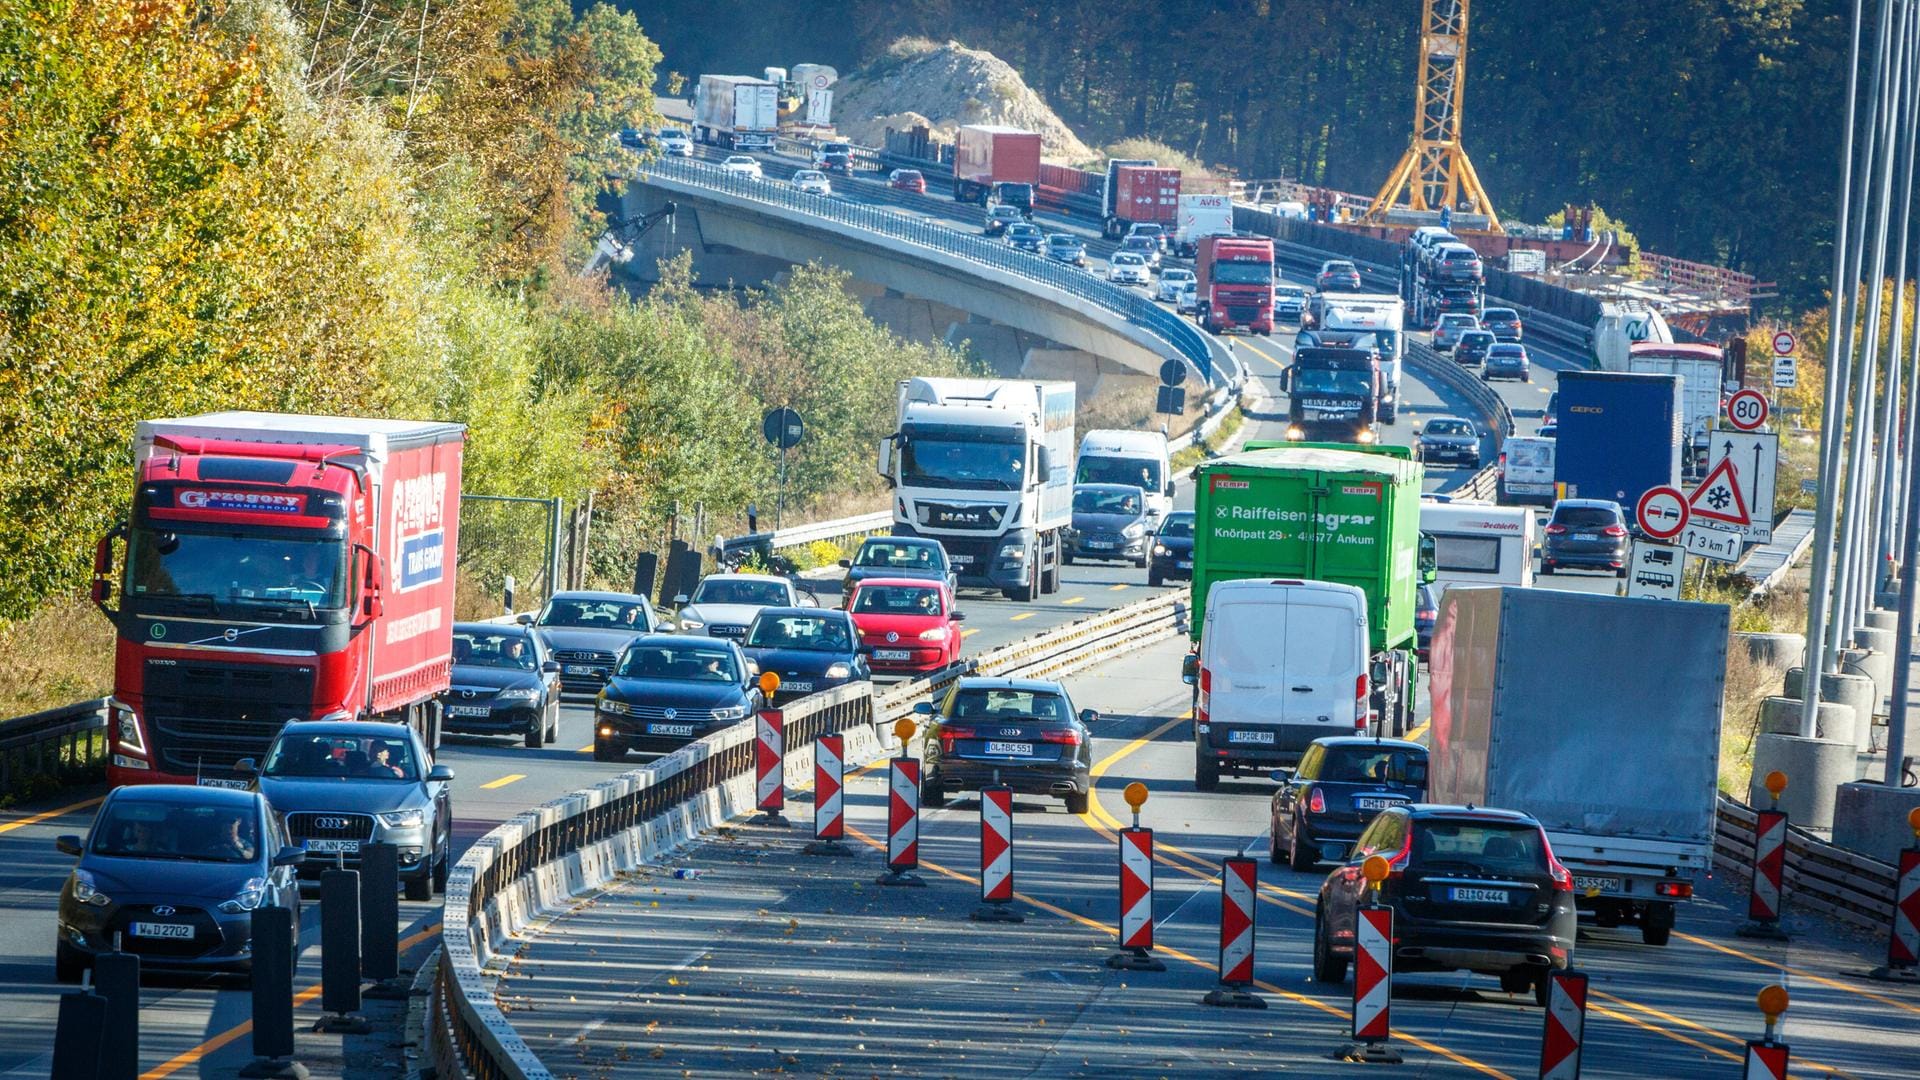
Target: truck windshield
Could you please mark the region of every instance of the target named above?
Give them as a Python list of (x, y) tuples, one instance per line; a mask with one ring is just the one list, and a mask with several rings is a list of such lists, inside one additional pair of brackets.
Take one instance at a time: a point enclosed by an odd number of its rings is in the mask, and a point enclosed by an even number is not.
[(129, 540), (127, 591), (133, 596), (206, 598), (216, 601), (252, 600), (309, 604), (318, 609), (337, 609), (345, 607), (344, 546), (337, 541), (288, 539), (230, 532), (216, 533), (172, 531), (143, 527), (134, 529)]
[(1212, 269), (1213, 282), (1228, 285), (1271, 285), (1273, 269), (1271, 263), (1239, 262), (1217, 262)]
[(1294, 394), (1319, 394), (1364, 397), (1372, 392), (1372, 375), (1366, 371), (1305, 368), (1297, 370), (1293, 388)]
[(1161, 471), (1159, 460), (1133, 457), (1083, 457), (1079, 461), (1075, 483), (1084, 484), (1099, 483), (1136, 485), (1149, 492), (1157, 492), (1161, 486)]
[(929, 431), (917, 433), (909, 429), (901, 440), (901, 481), (910, 486), (996, 490), (1020, 490), (1023, 486), (1025, 456), (1023, 443), (1019, 441), (987, 441), (996, 433), (979, 430)]

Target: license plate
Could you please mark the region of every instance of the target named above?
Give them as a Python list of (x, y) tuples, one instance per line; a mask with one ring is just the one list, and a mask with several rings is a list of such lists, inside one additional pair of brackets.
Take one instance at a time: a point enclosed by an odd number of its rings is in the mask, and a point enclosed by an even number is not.
[(971, 565), (974, 560), (972, 556), (959, 554), (949, 554), (949, 562), (955, 566), (964, 566)]
[(306, 842), (307, 851), (315, 853), (359, 853), (361, 841), (349, 839), (311, 839)]
[(599, 673), (599, 669), (593, 666), (587, 665), (583, 665), (569, 664), (564, 667), (564, 673), (578, 675), (594, 675)]
[(781, 683), (779, 688), (784, 691), (795, 692), (811, 692), (814, 687), (813, 681), (793, 680), (786, 680)]
[(250, 781), (242, 779), (201, 777), (197, 781), (197, 786), (235, 790), (247, 790), (250, 786)]
[(1600, 539), (1598, 533), (1575, 533), (1574, 538), (1581, 541), (1596, 541)]
[(1088, 541), (1085, 546), (1093, 550), (1109, 550), (1115, 547), (1115, 543), (1108, 541)]
[(1230, 743), (1253, 744), (1273, 744), (1275, 740), (1275, 732), (1264, 730), (1234, 730), (1229, 732), (1228, 739)]
[(1623, 879), (1616, 877), (1592, 876), (1575, 876), (1574, 881), (1577, 890), (1582, 893), (1591, 894), (1623, 891)]
[(455, 705), (446, 707), (446, 714), (451, 717), (485, 717), (490, 715), (491, 710), (489, 706), (462, 705)]
[(648, 725), (647, 731), (650, 735), (663, 736), (673, 736), (690, 737), (693, 733), (693, 725), (669, 724), (654, 723)]
[(134, 937), (149, 938), (191, 940), (195, 935), (195, 926), (188, 924), (135, 922), (131, 926), (131, 931)]
[(911, 659), (911, 651), (902, 649), (876, 649), (873, 654), (874, 658), (880, 660), (897, 660), (902, 661)]
[(1180, 560), (1176, 562), (1176, 567), (1179, 569), (1192, 569), (1193, 565), (1193, 560)]
[(1356, 809), (1377, 811), (1391, 808), (1402, 804), (1404, 800), (1387, 797), (1370, 797), (1360, 796), (1353, 799)]
[(1508, 904), (1509, 894), (1504, 890), (1496, 889), (1452, 887), (1448, 891), (1450, 900), (1455, 902), (1489, 904)]
[(995, 742), (989, 741), (985, 750), (988, 754), (1006, 756), (1031, 756), (1034, 752), (1032, 744), (1023, 743)]

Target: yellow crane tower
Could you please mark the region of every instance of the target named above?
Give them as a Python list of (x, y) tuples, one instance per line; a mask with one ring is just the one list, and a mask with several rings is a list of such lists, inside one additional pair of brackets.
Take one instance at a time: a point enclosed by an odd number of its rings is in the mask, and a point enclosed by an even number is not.
[(1414, 127), (1407, 151), (1371, 203), (1363, 219), (1370, 224), (1384, 224), (1388, 210), (1396, 206), (1404, 194), (1406, 207), (1418, 211), (1436, 211), (1446, 206), (1462, 212), (1486, 215), (1489, 232), (1503, 233), (1492, 204), (1461, 143), (1461, 119), (1464, 94), (1469, 0), (1423, 0), (1421, 62)]

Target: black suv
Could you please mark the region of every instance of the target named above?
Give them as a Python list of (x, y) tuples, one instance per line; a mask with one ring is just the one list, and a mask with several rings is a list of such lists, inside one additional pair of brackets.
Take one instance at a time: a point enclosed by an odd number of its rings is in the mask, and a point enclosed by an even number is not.
[(1491, 348), (1497, 343), (1497, 339), (1489, 330), (1472, 330), (1462, 333), (1454, 350), (1454, 360), (1464, 366), (1477, 366), (1483, 364)]
[(1194, 514), (1189, 511), (1169, 513), (1153, 536), (1148, 567), (1148, 584), (1157, 588), (1167, 579), (1190, 580), (1192, 576), (1194, 537)]
[(1560, 569), (1577, 568), (1608, 570), (1625, 578), (1630, 536), (1622, 504), (1608, 500), (1582, 499), (1564, 499), (1555, 503), (1545, 530), (1541, 574), (1551, 574)]
[(1344, 858), (1363, 829), (1380, 811), (1420, 801), (1425, 798), (1428, 756), (1426, 747), (1407, 741), (1348, 736), (1318, 738), (1305, 750), (1296, 771), (1278, 770), (1273, 776), (1282, 783), (1270, 800), (1270, 861), (1304, 871), (1320, 860)]
[(1316, 911), (1313, 969), (1316, 982), (1342, 983), (1354, 953), (1356, 909), (1374, 898), (1362, 868), (1368, 857), (1379, 854), (1389, 862), (1389, 872), (1378, 893), (1378, 902), (1393, 909), (1395, 972), (1466, 970), (1499, 977), (1508, 994), (1531, 991), (1544, 1006), (1550, 985), (1549, 972), (1570, 966), (1577, 932), (1574, 883), (1570, 872), (1555, 858), (1543, 828), (1534, 818), (1514, 811), (1416, 803), (1383, 811), (1361, 834), (1351, 858), (1322, 883)]

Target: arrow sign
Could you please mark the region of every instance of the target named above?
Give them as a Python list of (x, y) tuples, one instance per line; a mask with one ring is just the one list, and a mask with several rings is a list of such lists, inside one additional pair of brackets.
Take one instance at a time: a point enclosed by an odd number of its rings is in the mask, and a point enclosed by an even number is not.
[[(1739, 481), (1738, 470), (1732, 458), (1723, 456), (1710, 470), (1706, 478), (1696, 489), (1688, 501), (1689, 520), (1716, 523), (1743, 533), (1752, 523), (1745, 494)], [(1732, 451), (1729, 443), (1727, 451)]]
[(1753, 544), (1771, 541), (1774, 516), (1775, 483), (1779, 438), (1777, 434), (1769, 432), (1744, 433), (1720, 431), (1715, 433), (1710, 449), (1708, 469), (1710, 476), (1717, 471), (1721, 462), (1730, 462), (1750, 521), (1745, 530), (1745, 539)]

